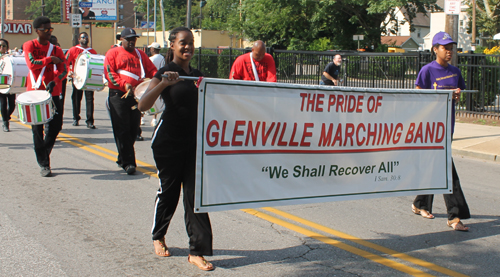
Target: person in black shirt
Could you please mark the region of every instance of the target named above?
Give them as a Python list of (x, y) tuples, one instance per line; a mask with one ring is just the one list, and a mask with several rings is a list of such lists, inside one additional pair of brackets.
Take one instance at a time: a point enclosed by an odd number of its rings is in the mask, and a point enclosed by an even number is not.
[[(170, 32), (169, 40), (171, 44), (166, 59), (166, 66), (160, 68), (152, 80), (148, 88), (140, 100), (138, 106), (139, 110), (144, 111), (149, 109), (160, 95), (165, 103), (165, 109), (153, 134), (152, 143), (152, 148), (160, 182), (155, 204), (155, 213), (152, 231), (154, 248), (157, 255), (166, 257), (171, 255), (165, 243), (165, 236), (178, 202), (182, 183), (186, 228), (189, 238), (189, 252), (188, 261), (205, 271), (213, 270), (214, 266), (202, 256), (211, 256), (213, 251), (211, 224), (207, 213), (194, 213), (194, 205), (196, 158), (197, 131), (198, 90), (193, 81), (181, 81), (178, 76), (202, 76), (201, 72), (190, 67), (189, 63), (194, 54), (194, 39), (190, 30), (184, 27), (177, 27)], [(166, 73), (169, 77), (161, 77)]]
[(341, 56), (338, 54), (334, 56), (333, 62), (329, 63), (325, 68), (321, 78), (322, 79), (320, 83), (322, 85), (338, 86), (338, 84), (340, 77), (340, 72), (341, 68), (340, 67), (342, 60)]

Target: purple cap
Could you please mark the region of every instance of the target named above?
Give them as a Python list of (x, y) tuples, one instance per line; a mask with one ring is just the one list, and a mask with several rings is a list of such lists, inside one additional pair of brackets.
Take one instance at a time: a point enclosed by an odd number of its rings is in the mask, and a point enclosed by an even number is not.
[(130, 28), (128, 28), (124, 29), (121, 33), (121, 38), (125, 38), (124, 39), (131, 37), (139, 37), (139, 35), (137, 35), (134, 29)]
[(437, 44), (442, 45), (452, 44), (457, 44), (457, 42), (453, 41), (453, 40), (449, 34), (445, 32), (438, 32), (433, 38), (432, 46)]

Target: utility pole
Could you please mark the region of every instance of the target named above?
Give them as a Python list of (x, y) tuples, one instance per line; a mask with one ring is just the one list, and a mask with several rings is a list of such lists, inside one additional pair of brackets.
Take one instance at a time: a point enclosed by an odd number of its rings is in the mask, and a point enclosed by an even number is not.
[(156, 33), (156, 27), (157, 17), (156, 13), (157, 9), (157, 5), (156, 4), (157, 0), (154, 0), (154, 30), (153, 28), (154, 34), (154, 42), (157, 42)]
[(6, 10), (6, 5), (5, 0), (1, 0), (1, 27), (0, 25), (1, 31), (1, 38), (4, 38), (4, 34), (3, 27), (5, 23), (5, 17), (6, 13), (5, 8)]
[(476, 45), (476, 1), (474, 0), (472, 0), (472, 28), (471, 41), (472, 51), (475, 51)]
[(168, 44), (165, 37), (165, 26), (164, 9), (163, 0), (159, 0), (160, 2), (160, 11), (162, 22), (162, 35), (163, 43), (165, 48), (168, 48)]
[[(79, 27), (73, 27), (73, 46), (78, 44)], [(78, 0), (72, 0), (71, 9), (71, 13), (74, 14), (79, 14), (78, 11)]]
[(192, 0), (187, 0), (187, 8), (186, 23), (186, 27), (189, 29), (191, 29), (191, 4)]
[[(452, 39), (457, 42), (458, 42), (458, 29), (459, 15), (453, 14), (452, 15), (448, 14), (447, 13), (446, 18), (445, 32), (451, 35)], [(457, 53), (457, 44), (453, 44), (453, 53), (451, 63), (452, 65), (457, 66), (457, 60), (458, 62)]]
[(44, 1), (45, 0), (41, 0), (41, 16), (45, 16), (44, 7), (45, 9)]
[(147, 0), (147, 22), (146, 26), (147, 30), (147, 44), (149, 47), (149, 11), (150, 13), (149, 4), (149, 0)]

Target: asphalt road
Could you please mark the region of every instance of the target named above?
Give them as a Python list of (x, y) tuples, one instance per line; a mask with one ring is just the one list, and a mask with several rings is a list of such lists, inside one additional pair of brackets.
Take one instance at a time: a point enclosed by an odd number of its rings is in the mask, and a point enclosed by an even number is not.
[[(182, 203), (178, 208), (166, 238), (173, 256), (165, 259), (154, 255), (150, 232), (153, 216), (153, 207), (158, 181), (155, 175), (149, 137), (154, 127), (143, 126), (145, 141), (136, 143), (137, 158), (140, 162), (138, 175), (128, 176), (115, 164), (116, 150), (109, 120), (104, 104), (106, 93), (96, 92), (96, 131), (85, 128), (83, 119), (80, 126), (72, 126), (70, 98), (66, 100), (63, 130), (50, 158), (54, 177), (41, 178), (32, 147), (32, 134), (27, 126), (12, 121), (10, 133), (0, 132), (0, 155), (2, 159), (0, 174), (0, 276), (352, 276), (500, 276), (500, 218), (499, 213), (500, 191), (499, 180), (500, 164), (465, 158), (455, 157), (455, 162), (473, 218), (463, 222), (472, 228), (468, 233), (455, 232), (446, 226), (446, 213), (442, 196), (435, 197), (435, 220), (430, 220), (411, 214), (412, 197), (399, 197), (258, 209), (210, 213), (214, 235), (214, 256), (208, 258), (217, 268), (212, 272), (203, 272), (187, 262), (188, 240), (184, 227)], [(152, 117), (147, 116), (145, 121), (150, 122)]]

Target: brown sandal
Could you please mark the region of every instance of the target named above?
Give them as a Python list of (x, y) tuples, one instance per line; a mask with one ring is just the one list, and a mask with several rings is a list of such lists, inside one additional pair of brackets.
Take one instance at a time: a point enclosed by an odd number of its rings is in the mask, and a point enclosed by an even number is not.
[(156, 255), (163, 257), (167, 257), (171, 256), (171, 254), (168, 249), (168, 248), (165, 243), (165, 240), (163, 239), (159, 240), (154, 240), (153, 242), (155, 250)]
[(426, 210), (417, 208), (412, 204), (412, 212), (415, 214), (420, 215), (425, 218), (429, 219), (433, 219), (435, 218), (434, 215), (433, 215)]
[(452, 221), (448, 220), (447, 223), (448, 226), (456, 231), (460, 231), (467, 232), (469, 231), (469, 227), (465, 226), (460, 220), (459, 218), (454, 218), (456, 219), (450, 220)]
[(200, 269), (205, 271), (209, 271), (214, 270), (215, 267), (202, 256), (196, 256), (201, 258), (201, 263), (198, 261), (191, 261), (191, 259), (189, 258), (193, 257), (192, 255), (188, 255), (188, 262), (195, 265)]

